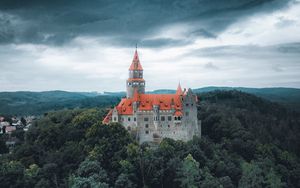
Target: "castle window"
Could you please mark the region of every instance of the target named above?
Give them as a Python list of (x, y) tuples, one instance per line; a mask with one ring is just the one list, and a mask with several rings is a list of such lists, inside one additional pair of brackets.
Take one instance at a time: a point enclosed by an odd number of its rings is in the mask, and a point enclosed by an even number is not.
[(168, 128), (170, 128), (170, 125), (168, 125)]
[(181, 120), (181, 117), (179, 115), (178, 120)]
[(145, 130), (145, 134), (149, 134), (149, 133), (148, 129), (146, 132)]
[(114, 121), (117, 121), (117, 119), (118, 118), (114, 117)]
[(186, 104), (187, 108), (189, 105), (190, 104)]
[(149, 125), (147, 124), (145, 124), (145, 128), (149, 128)]
[(136, 121), (136, 117), (134, 117), (134, 121)]
[(171, 121), (172, 120), (172, 116), (168, 116), (168, 121)]
[(132, 118), (128, 117), (128, 121), (131, 121), (131, 119)]
[(161, 121), (165, 121), (165, 116), (161, 116)]
[(193, 103), (190, 105), (193, 106)]
[(145, 116), (144, 121), (149, 121), (149, 119), (150, 118), (146, 117)]
[(130, 131), (131, 129), (131, 127), (129, 125), (127, 129)]

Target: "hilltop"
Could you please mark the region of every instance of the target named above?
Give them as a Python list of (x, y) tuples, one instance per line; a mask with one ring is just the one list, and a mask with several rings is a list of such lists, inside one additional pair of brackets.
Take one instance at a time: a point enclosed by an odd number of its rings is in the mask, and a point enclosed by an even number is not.
[(198, 187), (226, 187), (230, 188), (251, 186), (252, 187), (300, 187), (300, 151), (300, 124), (299, 113), (288, 109), (284, 106), (253, 95), (238, 91), (214, 91), (201, 94), (202, 99), (198, 104), (198, 116), (202, 121), (202, 138), (194, 137), (190, 142), (175, 141), (171, 139), (165, 139), (156, 147), (152, 147), (147, 144), (138, 145), (127, 131), (120, 124), (102, 125), (100, 121), (106, 113), (106, 109), (85, 109), (63, 110), (49, 113), (41, 119), (37, 120), (25, 135), (21, 133), (15, 134), (22, 141), (11, 153), (0, 156), (0, 177), (1, 185), (5, 187), (80, 187), (84, 186), (115, 187), (185, 187), (191, 185)]

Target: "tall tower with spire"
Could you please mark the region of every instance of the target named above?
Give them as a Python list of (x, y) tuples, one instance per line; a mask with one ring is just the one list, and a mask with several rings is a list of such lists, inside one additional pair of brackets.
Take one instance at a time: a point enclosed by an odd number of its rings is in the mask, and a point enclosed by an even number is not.
[(145, 81), (143, 78), (143, 69), (140, 62), (137, 50), (136, 48), (134, 55), (132, 63), (130, 67), (129, 68), (129, 77), (126, 82), (127, 94), (127, 98), (132, 98), (134, 94), (134, 93), (136, 89), (139, 94), (144, 94), (145, 92)]

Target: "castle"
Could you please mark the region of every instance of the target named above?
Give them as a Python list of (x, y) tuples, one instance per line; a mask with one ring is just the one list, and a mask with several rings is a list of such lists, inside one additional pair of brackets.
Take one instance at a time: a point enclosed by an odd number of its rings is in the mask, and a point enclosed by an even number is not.
[(140, 143), (147, 142), (160, 142), (164, 137), (186, 141), (192, 139), (193, 135), (201, 136), (201, 123), (197, 118), (197, 106), (196, 106), (198, 99), (191, 89), (185, 90), (187, 89), (182, 90), (180, 84), (179, 84), (175, 94), (145, 94), (145, 81), (143, 78), (143, 69), (136, 49), (131, 66), (129, 68), (129, 77), (126, 82), (127, 94), (126, 98), (123, 98), (117, 106), (110, 110), (102, 122), (104, 124), (108, 124), (111, 122), (120, 122), (126, 129), (132, 133), (135, 133), (136, 137)]

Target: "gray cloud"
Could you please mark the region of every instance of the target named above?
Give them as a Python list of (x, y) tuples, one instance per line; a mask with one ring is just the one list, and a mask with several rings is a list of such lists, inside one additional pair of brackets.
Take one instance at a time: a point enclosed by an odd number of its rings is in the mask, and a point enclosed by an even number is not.
[(192, 55), (206, 57), (204, 56), (211, 57), (224, 57), (257, 58), (271, 57), (275, 58), (278, 57), (293, 56), (300, 59), (300, 43), (284, 43), (286, 44), (271, 45), (267, 46), (251, 45), (238, 45), (222, 46), (212, 47), (202, 48), (192, 51), (184, 55)]
[(146, 40), (141, 40), (139, 43), (144, 47), (156, 47), (173, 46), (178, 46), (185, 45), (189, 43), (191, 43), (191, 41), (187, 40), (176, 40), (168, 38), (158, 38), (160, 39)]
[[(294, 1), (270, 0), (174, 0), (155, 1), (141, 0), (112, 0), (108, 1), (98, 0), (82, 1), (76, 0), (72, 1), (56, 0), (52, 1), (34, 0), (23, 1), (9, 0), (1, 0), (0, 5), (0, 90), (45, 90), (54, 89), (83, 91), (100, 90), (123, 90), (128, 68), (132, 59), (133, 48), (137, 42), (141, 47), (140, 56), (145, 72), (145, 78), (147, 82), (147, 89), (172, 88), (177, 85), (178, 80), (188, 87), (198, 87), (208, 85), (242, 86), (249, 87), (269, 87), (273, 86), (300, 87), (299, 77), (300, 65), (300, 46), (298, 34), (299, 28), (299, 4), (292, 6)], [(166, 78), (166, 67), (172, 71)]]
[[(126, 43), (131, 46), (140, 41), (141, 41), (148, 47), (156, 47), (170, 45), (181, 45), (192, 42), (193, 36), (200, 36), (208, 38), (216, 38), (220, 32), (239, 19), (255, 13), (272, 11), (286, 6), (289, 1), (273, 0), (233, 0), (229, 1), (209, 0), (188, 0), (184, 1), (178, 0), (154, 1), (142, 0), (134, 0), (124, 1), (120, 0), (102, 1), (93, 0), (89, 1), (73, 0), (75, 1), (39, 1), (33, 0), (29, 1), (7, 0), (0, 1), (0, 43), (32, 43), (55, 44), (62, 44), (78, 36), (101, 36), (107, 37), (113, 41), (110, 42), (121, 46)], [(189, 40), (181, 41), (172, 39), (144, 40), (149, 36), (153, 35), (160, 27), (178, 23), (189, 23), (196, 28), (188, 35)]]
[(219, 67), (218, 67), (211, 62), (209, 62), (205, 64), (204, 67), (205, 69), (218, 70), (219, 70)]
[(276, 26), (279, 28), (286, 27), (292, 25), (296, 23), (296, 20), (291, 19), (287, 19), (283, 17), (281, 17), (278, 19), (278, 23), (277, 21)]

